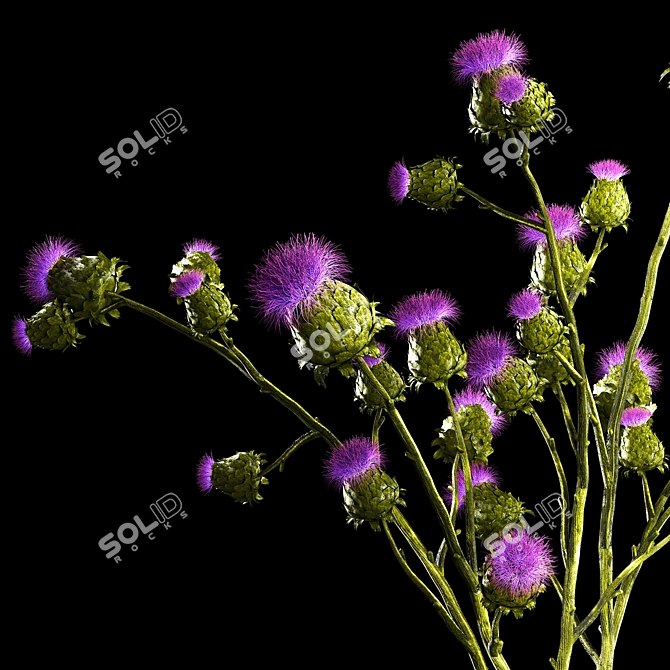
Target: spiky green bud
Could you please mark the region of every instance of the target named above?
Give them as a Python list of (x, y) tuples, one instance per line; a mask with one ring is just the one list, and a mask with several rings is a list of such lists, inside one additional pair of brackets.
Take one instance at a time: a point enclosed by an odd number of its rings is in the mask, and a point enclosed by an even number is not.
[(244, 504), (259, 501), (263, 499), (259, 492), (260, 485), (268, 484), (268, 480), (261, 475), (261, 466), (267, 462), (261, 457), (265, 454), (256, 454), (252, 451), (247, 452), (238, 452), (233, 456), (212, 463), (211, 480), (212, 486), (235, 499), (236, 501)]
[(375, 308), (378, 303), (368, 301), (364, 295), (351, 286), (339, 281), (330, 281), (327, 289), (322, 292), (316, 304), (311, 308), (307, 317), (298, 328), (293, 327), (291, 331), (295, 342), (294, 352), (311, 352), (309, 359), (301, 362), (331, 368), (337, 368), (346, 376), (352, 376), (356, 373), (350, 361), (359, 354), (371, 355), (380, 354), (376, 348), (369, 348), (374, 335), (393, 322), (377, 313)]
[(580, 206), (580, 215), (583, 221), (590, 226), (594, 231), (604, 227), (608, 233), (613, 227), (622, 226), (627, 229), (626, 222), (631, 212), (631, 204), (626, 190), (622, 182), (618, 179), (613, 180), (601, 179), (595, 179)]
[(444, 322), (438, 322), (429, 328), (417, 330), (409, 334), (408, 365), (414, 384), (433, 383), (437, 389), (443, 389), (450, 378), (455, 375), (466, 377), (465, 369), (467, 362), (467, 354), (463, 345), (458, 341)]
[(473, 486), (473, 495), (475, 514), (475, 535), (480, 539), (484, 539), (494, 533), (500, 533), (508, 524), (517, 523), (523, 513), (528, 512), (523, 503), (512, 495), (501, 490), (495, 485), (486, 482)]
[(211, 334), (226, 329), (226, 325), (230, 320), (237, 321), (237, 316), (232, 313), (238, 305), (233, 305), (222, 289), (224, 284), (216, 284), (206, 281), (201, 284), (200, 288), (191, 295), (183, 298), (177, 298), (178, 302), (183, 301), (186, 308), (188, 322), (193, 331), (202, 334)]
[(516, 336), (518, 340), (526, 349), (535, 354), (546, 354), (552, 351), (559, 342), (565, 331), (559, 315), (550, 308), (543, 308), (534, 317), (519, 320), (516, 325)]
[(557, 344), (551, 352), (546, 354), (534, 354), (530, 353), (525, 359), (533, 369), (543, 385), (551, 385), (555, 383), (565, 384), (570, 383), (574, 385), (574, 381), (567, 370), (557, 357), (553, 354), (558, 351), (571, 365), (573, 362), (570, 344), (566, 336), (562, 335)]
[[(593, 392), (597, 406), (607, 423), (609, 420), (621, 374), (622, 364), (617, 364), (611, 367), (610, 372), (597, 382), (593, 388)], [(650, 404), (652, 399), (652, 390), (647, 377), (640, 368), (639, 360), (635, 359), (631, 370), (631, 379), (623, 406), (624, 410), (630, 407), (646, 406)]]
[[(381, 361), (370, 367), (371, 372), (384, 388), (393, 401), (405, 401), (406, 397), (403, 392), (407, 386), (400, 375), (387, 361)], [(368, 414), (385, 406), (384, 400), (360, 369), (356, 377), (354, 388), (354, 396), (360, 403), (360, 411), (367, 410)]]
[(511, 361), (502, 375), (486, 388), (487, 395), (500, 411), (513, 417), (518, 410), (527, 411), (532, 400), (542, 401), (539, 379), (528, 363), (513, 356)]
[(440, 209), (444, 211), (448, 209), (453, 209), (452, 203), (462, 201), (464, 196), (458, 194), (458, 189), (463, 185), (458, 182), (456, 170), (463, 167), (455, 162), (455, 158), (446, 159), (438, 157), (421, 165), (409, 168), (409, 175), (408, 196), (432, 209)]
[(365, 521), (369, 522), (374, 531), (381, 531), (379, 521), (390, 515), (396, 505), (406, 506), (400, 495), (405, 490), (400, 488), (396, 480), (382, 470), (375, 469), (368, 473), (357, 482), (351, 484), (344, 482), (343, 491), (344, 507), (348, 514), (347, 523), (353, 523), (355, 528)]
[(488, 144), (491, 133), (496, 133), (501, 139), (505, 139), (509, 128), (508, 120), (503, 116), (500, 101), (493, 95), (497, 85), (497, 78), (500, 73), (496, 71), (495, 76), (484, 74), (477, 78), (473, 82), (470, 102), (468, 110), (469, 118), (471, 123), (470, 132), (475, 134), (475, 138), (479, 137), (483, 143)]
[(71, 346), (76, 346), (77, 340), (86, 337), (78, 332), (72, 311), (67, 304), (63, 303), (57, 299), (44, 305), (40, 311), (26, 320), (26, 334), (32, 345), (45, 349), (56, 350), (64, 350)]
[[(459, 408), (456, 415), (464, 440), (469, 460), (472, 464), (476, 462), (487, 464), (489, 455), (493, 453), (492, 442), (491, 421), (487, 413), (481, 405), (475, 404), (473, 405), (464, 405)], [(452, 463), (460, 450), (458, 444), (453, 416), (447, 416), (438, 432), (438, 438), (432, 441), (432, 446), (439, 447), (434, 454), (434, 458), (443, 460), (447, 463)]]
[(621, 465), (626, 469), (625, 475), (632, 471), (640, 474), (655, 469), (664, 472), (667, 466), (665, 462), (665, 451), (662, 443), (651, 428), (652, 419), (641, 425), (623, 427), (621, 435), (620, 458)]
[[(568, 293), (575, 287), (581, 274), (587, 266), (586, 258), (573, 240), (561, 240), (558, 244), (558, 249), (564, 285)], [(532, 285), (546, 294), (556, 294), (556, 287), (549, 249), (539, 244), (536, 249), (531, 270), (531, 277)], [(586, 288), (582, 288), (581, 294), (586, 294)], [(594, 279), (590, 278), (588, 282), (592, 283)]]
[(130, 266), (118, 265), (120, 258), (107, 258), (101, 251), (95, 256), (61, 257), (50, 270), (47, 279), (47, 286), (63, 303), (67, 303), (72, 311), (75, 319), (88, 319), (91, 325), (95, 322), (109, 326), (106, 316), (117, 318), (121, 315), (117, 309), (107, 309), (116, 301), (112, 293), (120, 293), (129, 289), (131, 285), (120, 280), (121, 274)]
[(542, 129), (543, 125), (542, 121), (551, 121), (554, 117), (553, 107), (557, 104), (554, 97), (548, 90), (546, 84), (531, 78), (526, 81), (526, 91), (522, 99), (509, 105), (501, 105), (502, 115), (510, 128), (517, 130), (522, 130), (526, 133), (536, 132)]

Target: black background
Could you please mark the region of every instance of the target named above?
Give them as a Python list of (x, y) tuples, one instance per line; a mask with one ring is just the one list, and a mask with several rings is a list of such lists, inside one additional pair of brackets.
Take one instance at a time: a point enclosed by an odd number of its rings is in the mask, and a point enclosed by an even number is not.
[[(449, 56), (462, 41), (497, 28), (520, 34), (532, 59), (526, 71), (548, 84), (573, 131), (543, 142), (531, 165), (547, 203), (578, 205), (591, 182), (587, 164), (612, 157), (632, 168), (624, 180), (633, 205), (630, 230), (615, 230), (593, 273), (597, 283), (575, 307), (588, 366), (602, 348), (631, 335), (648, 260), (667, 206), (667, 130), (659, 122), (667, 113), (668, 89), (657, 81), (668, 60), (649, 36), (632, 36), (620, 28), (548, 19), (541, 29), (512, 20), (475, 19), (444, 23), (427, 14), (412, 28), (398, 14), (392, 29), (373, 22), (308, 20), (309, 28), (273, 30), (268, 16), (261, 31), (229, 22), (215, 40), (190, 30), (188, 44), (166, 37), (151, 55), (85, 47), (53, 51), (16, 83), (20, 138), (11, 185), (22, 206), (9, 248), (6, 320), (35, 311), (20, 291), (20, 270), (30, 246), (53, 234), (74, 238), (91, 255), (99, 250), (128, 262), (129, 296), (183, 321), (183, 309), (167, 296), (168, 274), (184, 243), (201, 236), (221, 247), (222, 280), (240, 311), (229, 332), (260, 371), (330, 427), (340, 439), (370, 431), (371, 421), (353, 402), (351, 382), (332, 373), (325, 391), (290, 357), (288, 336), (266, 332), (248, 304), (247, 278), (265, 250), (297, 233), (313, 232), (341, 245), (353, 268), (352, 280), (385, 311), (406, 295), (435, 287), (451, 292), (465, 314), (455, 333), (463, 342), (486, 328), (512, 329), (505, 303), (528, 282), (530, 255), (517, 250), (514, 223), (483, 211), (469, 197), (446, 215), (409, 200), (396, 207), (386, 192), (387, 173), (398, 158), (413, 166), (439, 155), (458, 157), (461, 182), (507, 209), (523, 214), (534, 205), (530, 191), (510, 160), (503, 180), (482, 162), (488, 148), (468, 135), (468, 90), (450, 82)], [(63, 355), (39, 350), (23, 359), (7, 341), (11, 394), (6, 421), (17, 428), (11, 453), (17, 457), (9, 483), (21, 505), (14, 553), (19, 571), (29, 568), (34, 596), (45, 608), (76, 607), (78, 632), (101, 645), (142, 637), (156, 654), (158, 641), (201, 630), (200, 658), (221, 660), (219, 644), (241, 645), (254, 664), (281, 652), (295, 665), (318, 663), (313, 648), (345, 654), (357, 667), (411, 648), (425, 658), (443, 658), (469, 668), (466, 655), (401, 571), (381, 534), (347, 525), (339, 495), (326, 487), (321, 472), (326, 446), (313, 441), (289, 461), (284, 473), (272, 472), (261, 504), (243, 507), (217, 492), (204, 498), (195, 486), (195, 466), (205, 452), (220, 458), (251, 448), (275, 459), (304, 430), (299, 421), (211, 352), (138, 313), (126, 310), (110, 328), (82, 326), (86, 339)], [(504, 488), (532, 506), (559, 489), (547, 449), (531, 418), (520, 414), (498, 441), (491, 462), (501, 470)], [(560, 609), (556, 593), (548, 591), (521, 621), (505, 618), (500, 628), (511, 667), (544, 667), (557, 650)], [(178, 110), (188, 131), (156, 144), (153, 157), (141, 150), (136, 168), (124, 160), (121, 179), (106, 173), (97, 156), (137, 130), (150, 137), (149, 119), (170, 106)], [(121, 550), (121, 563), (106, 558), (97, 542), (137, 515), (151, 521), (149, 505), (170, 491), (180, 498), (187, 516)], [(617, 648), (622, 657), (636, 648), (640, 634), (660, 636), (660, 620), (652, 618), (662, 556), (654, 557), (640, 572)], [(406, 489), (407, 517), (431, 549), (441, 541), (431, 510), (389, 424), (380, 434), (390, 459), (388, 470)], [(446, 414), (444, 397), (431, 387), (423, 387), (399, 408), (442, 488), (448, 470), (433, 459), (430, 443)], [(597, 539), (600, 481), (595, 450), (578, 594), (578, 612), (582, 617), (597, 599)], [(615, 530), (616, 572), (626, 565), (645, 518), (639, 480), (622, 478)], [(539, 411), (556, 438), (572, 483), (574, 467), (556, 403), (549, 393)], [(667, 294), (659, 291), (642, 344), (661, 354), (668, 341), (662, 329)], [(393, 364), (405, 371), (404, 347), (389, 336)], [(666, 428), (661, 387), (655, 428), (662, 438)], [(664, 478), (656, 471), (649, 476), (653, 496), (658, 496)], [(469, 611), (457, 573), (447, 575)], [(576, 645), (574, 667), (588, 667), (583, 651)], [(558, 529), (547, 531), (558, 548)], [(590, 253), (594, 234), (582, 246)]]

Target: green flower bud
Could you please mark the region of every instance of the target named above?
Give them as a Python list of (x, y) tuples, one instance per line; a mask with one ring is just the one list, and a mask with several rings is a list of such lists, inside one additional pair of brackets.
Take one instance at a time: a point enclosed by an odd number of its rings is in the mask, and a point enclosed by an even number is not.
[(502, 114), (509, 127), (515, 130), (521, 130), (527, 133), (536, 132), (542, 129), (543, 125), (542, 121), (550, 121), (555, 117), (552, 109), (556, 103), (554, 96), (547, 90), (546, 84), (538, 82), (530, 77), (526, 82), (526, 90), (522, 99), (509, 105), (501, 105)]
[(347, 523), (353, 523), (355, 528), (367, 520), (375, 531), (381, 531), (379, 521), (390, 515), (397, 504), (405, 506), (405, 503), (400, 496), (403, 491), (399, 486), (396, 480), (381, 470), (377, 469), (368, 472), (364, 477), (353, 483), (344, 483), (343, 490), (344, 506), (348, 514)]
[[(610, 368), (610, 372), (599, 380), (593, 387), (593, 392), (598, 409), (607, 423), (611, 414), (621, 374), (622, 364), (616, 364)], [(635, 359), (631, 371), (631, 379), (626, 397), (624, 401), (623, 410), (632, 407), (645, 406), (651, 404), (652, 390), (648, 378), (640, 368), (639, 360)]]
[(79, 333), (76, 327), (73, 313), (69, 306), (57, 299), (44, 305), (40, 311), (26, 320), (26, 334), (32, 345), (45, 349), (56, 350), (64, 350), (71, 346), (76, 346), (77, 340), (86, 337)]
[(87, 318), (92, 326), (94, 321), (108, 326), (107, 315), (116, 318), (120, 316), (118, 309), (106, 309), (115, 302), (115, 297), (109, 293), (120, 293), (130, 288), (129, 284), (120, 280), (123, 271), (128, 269), (128, 265), (118, 265), (121, 259), (115, 258), (109, 259), (101, 251), (95, 256), (62, 257), (53, 265), (47, 277), (47, 286), (63, 303), (67, 303), (77, 320)]
[(620, 457), (621, 465), (628, 470), (623, 473), (626, 475), (633, 471), (639, 474), (655, 469), (663, 472), (667, 469), (665, 451), (662, 443), (651, 428), (652, 420), (650, 419), (644, 424), (624, 427), (621, 434)]
[(455, 162), (455, 158), (446, 159), (438, 157), (421, 165), (409, 168), (409, 180), (407, 196), (433, 209), (440, 209), (444, 211), (448, 209), (453, 209), (452, 203), (462, 201), (465, 197), (458, 194), (458, 189), (463, 185), (458, 182), (456, 170), (463, 167)]
[(490, 386), (486, 387), (486, 392), (489, 398), (497, 407), (501, 411), (513, 417), (518, 410), (527, 411), (533, 400), (542, 401), (539, 379), (528, 363), (516, 357), (512, 357), (509, 365), (505, 367), (504, 373), (495, 379)]
[(500, 533), (509, 524), (517, 523), (522, 515), (529, 511), (523, 503), (510, 494), (500, 490), (497, 486), (490, 483), (482, 483), (473, 487), (473, 497), (475, 509), (475, 534), (477, 538), (484, 539), (494, 533)]
[(627, 229), (626, 222), (631, 212), (631, 204), (626, 190), (622, 182), (618, 179), (612, 181), (605, 179), (595, 179), (580, 206), (580, 215), (583, 221), (595, 231), (604, 227), (608, 233), (613, 227), (622, 226)]
[(573, 385), (575, 384), (567, 370), (553, 352), (557, 351), (572, 364), (573, 362), (570, 344), (566, 336), (562, 335), (557, 344), (551, 352), (546, 354), (536, 354), (530, 353), (525, 359), (533, 369), (541, 382), (545, 382), (544, 385), (551, 385), (555, 383), (565, 384), (569, 383)]
[[(370, 367), (371, 372), (384, 388), (393, 401), (405, 401), (406, 397), (403, 392), (407, 386), (400, 375), (387, 361), (381, 361)], [(385, 406), (384, 400), (360, 369), (356, 377), (354, 388), (355, 398), (361, 403), (360, 410), (367, 410), (368, 414)]]
[(521, 344), (533, 354), (546, 354), (552, 351), (559, 342), (564, 333), (565, 328), (561, 321), (561, 317), (548, 307), (540, 310), (538, 314), (528, 319), (519, 320), (516, 325), (516, 337)]
[[(493, 453), (492, 442), (493, 435), (491, 430), (492, 423), (486, 410), (479, 404), (463, 405), (457, 410), (456, 415), (464, 439), (469, 461), (487, 464), (489, 455)], [(432, 441), (432, 446), (439, 447), (434, 454), (434, 458), (443, 460), (447, 463), (452, 463), (459, 451), (453, 416), (447, 416), (438, 432), (438, 438)]]
[(500, 100), (494, 94), (499, 76), (505, 69), (501, 68), (493, 75), (483, 74), (473, 80), (470, 104), (468, 110), (469, 118), (471, 123), (470, 132), (479, 137), (483, 143), (488, 144), (490, 134), (495, 133), (502, 139), (506, 139), (509, 124), (502, 112)]
[[(566, 291), (570, 292), (576, 285), (581, 274), (587, 266), (586, 258), (573, 240), (561, 240), (558, 245), (558, 251), (561, 265), (563, 280)], [(545, 246), (538, 245), (535, 251), (531, 272), (531, 284), (546, 294), (556, 294), (556, 288), (549, 250)], [(580, 292), (586, 295), (586, 287)], [(593, 282), (593, 278), (589, 278), (589, 282)]]
[(233, 305), (222, 289), (224, 284), (218, 284), (203, 282), (198, 290), (183, 299), (186, 309), (188, 322), (193, 331), (202, 334), (211, 334), (221, 330), (225, 331), (229, 320), (237, 321), (237, 316), (233, 314), (233, 310), (238, 305)]
[(233, 456), (211, 463), (211, 485), (242, 504), (255, 502), (263, 499), (259, 492), (260, 485), (268, 484), (268, 480), (261, 474), (261, 466), (267, 462), (261, 457), (265, 454), (256, 454), (251, 450), (250, 452), (238, 452)]

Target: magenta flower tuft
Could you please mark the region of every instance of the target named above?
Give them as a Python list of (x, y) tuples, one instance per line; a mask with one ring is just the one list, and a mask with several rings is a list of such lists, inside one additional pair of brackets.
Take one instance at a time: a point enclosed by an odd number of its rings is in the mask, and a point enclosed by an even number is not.
[(515, 542), (507, 542), (503, 544), (504, 551), (487, 555), (485, 561), (486, 574), (490, 584), (505, 597), (510, 599), (523, 598), (529, 598), (538, 594), (542, 587), (550, 583), (551, 577), (555, 572), (556, 561), (550, 546), (549, 537), (530, 535), (524, 531), (520, 539)]
[(390, 352), (390, 348), (382, 342), (378, 342), (377, 345), (381, 355), (379, 357), (367, 356), (362, 356), (368, 366), (372, 367), (377, 364), (386, 359)]
[(496, 86), (493, 92), (494, 97), (505, 104), (509, 105), (522, 99), (526, 92), (528, 78), (517, 71), (512, 71), (499, 77), (496, 82)]
[(392, 198), (398, 205), (402, 203), (409, 191), (410, 178), (410, 174), (403, 161), (398, 161), (393, 166), (390, 171), (387, 184), (389, 192)]
[(287, 327), (296, 326), (300, 318), (306, 315), (330, 282), (337, 280), (344, 280), (350, 272), (348, 261), (339, 247), (323, 237), (317, 238), (314, 233), (292, 236), (287, 243), (279, 244), (265, 254), (260, 264), (256, 266), (254, 274), (249, 283), (249, 288), (256, 311), (266, 324), (278, 330), (283, 325)]
[(200, 287), (205, 277), (205, 272), (201, 270), (191, 270), (182, 273), (176, 278), (170, 287), (169, 291), (169, 295), (176, 298), (184, 298), (189, 296), (196, 292)]
[(197, 467), (196, 481), (200, 491), (204, 494), (209, 494), (213, 487), (211, 482), (212, 470), (213, 465), (215, 462), (211, 454), (205, 454), (201, 459)]
[(630, 173), (629, 167), (615, 160), (610, 159), (606, 159), (592, 163), (588, 166), (587, 171), (591, 172), (596, 178), (608, 181), (614, 181)]
[(434, 288), (434, 290), (407, 296), (402, 301), (392, 308), (388, 316), (396, 325), (396, 337), (404, 336), (417, 330), (424, 330), (440, 322), (450, 325), (456, 323), (461, 315), (461, 311), (456, 301), (446, 292)]
[(37, 305), (42, 305), (54, 299), (55, 295), (49, 290), (47, 283), (47, 277), (52, 267), (63, 257), (69, 258), (79, 256), (82, 252), (80, 246), (72, 240), (58, 236), (56, 237), (47, 237), (45, 242), (35, 245), (28, 254), (26, 266), (22, 270), (24, 281), (23, 285), (24, 293)]
[[(501, 480), (497, 471), (490, 466), (484, 465), (480, 463), (473, 463), (470, 468), (473, 488), (479, 484), (488, 483), (497, 487)], [(457, 483), (459, 514), (464, 509), (465, 491), (465, 477), (462, 467), (457, 474)], [(447, 486), (443, 491), (443, 497), (447, 505), (451, 505), (453, 497), (453, 491)]]
[(183, 245), (183, 252), (184, 256), (188, 256), (189, 253), (196, 252), (206, 252), (210, 254), (212, 260), (217, 261), (221, 259), (218, 247), (209, 241), (202, 239), (194, 239), (194, 240)]
[(509, 335), (492, 330), (484, 333), (475, 335), (466, 346), (468, 357), (466, 369), (471, 385), (477, 388), (489, 385), (496, 379), (502, 375), (511, 362), (513, 357), (518, 353), (518, 348)]
[(542, 294), (538, 291), (530, 289), (523, 289), (522, 291), (512, 296), (508, 303), (508, 311), (507, 315), (518, 320), (527, 320), (532, 318), (540, 312), (543, 306), (542, 299)]
[(345, 484), (354, 485), (359, 482), (370, 472), (377, 469), (382, 469), (385, 463), (385, 457), (380, 449), (380, 445), (369, 438), (361, 435), (349, 439), (332, 449), (325, 464), (325, 476), (330, 483), (338, 488), (342, 488)]
[[(555, 232), (556, 237), (559, 242), (566, 239), (575, 242), (583, 240), (588, 234), (588, 229), (582, 225), (575, 208), (569, 205), (563, 205), (551, 204), (546, 207)], [(517, 238), (521, 248), (534, 251), (538, 245), (547, 246), (545, 233), (520, 224), (517, 228)], [(542, 223), (536, 209), (526, 214), (526, 218)]]
[(496, 408), (494, 404), (490, 402), (486, 396), (482, 391), (472, 387), (467, 387), (461, 391), (454, 394), (453, 401), (457, 413), (461, 407), (465, 406), (478, 404), (482, 407), (490, 419), (492, 436), (495, 438), (504, 430), (507, 425), (504, 415), (496, 413)]
[(642, 407), (631, 407), (623, 411), (621, 418), (621, 425), (629, 427), (642, 425), (647, 422), (650, 417), (652, 416), (653, 412), (646, 408)]
[(527, 51), (526, 47), (515, 34), (507, 35), (503, 32), (497, 30), (486, 34), (481, 34), (476, 38), (468, 41), (462, 42), (452, 56), (451, 60), (453, 79), (460, 84), (465, 84), (479, 78), (483, 74), (488, 74), (497, 68), (507, 65), (521, 65), (528, 62)]
[[(607, 375), (615, 365), (622, 365), (624, 361), (627, 342), (622, 341), (618, 341), (611, 347), (605, 349), (598, 353), (596, 362), (595, 373), (597, 379), (601, 379)], [(657, 355), (650, 350), (640, 346), (636, 353), (636, 358), (639, 362), (640, 369), (646, 376), (652, 391), (657, 391), (660, 386), (661, 377), (660, 370), (660, 364), (657, 359)]]
[(16, 347), (23, 355), (30, 356), (32, 352), (33, 346), (27, 335), (26, 328), (26, 321), (18, 316), (14, 318), (12, 325), (12, 336), (14, 344)]

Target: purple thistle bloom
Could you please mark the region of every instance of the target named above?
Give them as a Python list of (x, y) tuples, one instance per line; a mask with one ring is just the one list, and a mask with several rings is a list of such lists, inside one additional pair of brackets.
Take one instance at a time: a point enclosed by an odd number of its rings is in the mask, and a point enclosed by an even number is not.
[(523, 98), (526, 92), (528, 78), (517, 71), (512, 71), (499, 77), (496, 82), (496, 87), (493, 92), (494, 96), (500, 101), (508, 105), (517, 102)]
[(396, 337), (404, 336), (417, 330), (422, 331), (442, 321), (451, 327), (461, 315), (461, 311), (456, 301), (446, 292), (435, 289), (406, 297), (391, 309), (388, 316), (396, 325)]
[(524, 531), (521, 537), (516, 543), (508, 542), (503, 543), (504, 550), (498, 554), (490, 554), (486, 556), (485, 563), (490, 584), (507, 598), (528, 598), (537, 594), (542, 586), (549, 584), (554, 573), (556, 560), (551, 549), (548, 537), (530, 535)]
[(328, 283), (337, 280), (344, 280), (350, 272), (348, 261), (339, 247), (323, 237), (318, 238), (311, 233), (292, 237), (287, 243), (279, 244), (265, 254), (260, 264), (256, 266), (254, 274), (249, 283), (249, 288), (256, 311), (269, 326), (279, 329), (282, 325), (289, 327), (297, 325), (300, 318), (305, 316), (317, 301), (320, 294), (328, 287)]
[(16, 347), (23, 355), (30, 356), (32, 352), (33, 346), (27, 335), (26, 328), (26, 321), (22, 318), (18, 316), (14, 318), (12, 325), (12, 336), (14, 344)]
[[(604, 349), (598, 353), (596, 362), (595, 373), (597, 379), (601, 379), (607, 375), (615, 365), (623, 365), (627, 343), (621, 340), (616, 342), (612, 347)], [(639, 362), (640, 369), (647, 378), (652, 391), (657, 391), (660, 386), (661, 375), (660, 372), (660, 364), (657, 359), (657, 355), (650, 350), (641, 346), (637, 348), (636, 358)]]
[(349, 439), (331, 450), (325, 465), (325, 475), (330, 484), (342, 489), (345, 483), (353, 485), (359, 482), (372, 470), (382, 469), (385, 464), (385, 456), (380, 449), (380, 445), (369, 438), (361, 435)]
[(200, 491), (204, 494), (209, 494), (213, 487), (211, 482), (212, 468), (215, 462), (211, 454), (205, 454), (201, 459), (197, 467), (196, 481)]
[(47, 277), (52, 267), (63, 257), (70, 258), (80, 255), (82, 251), (79, 245), (71, 240), (60, 236), (54, 237), (48, 236), (44, 242), (34, 246), (28, 254), (27, 263), (22, 272), (24, 279), (23, 288), (26, 295), (37, 305), (42, 305), (54, 299), (55, 295), (47, 287)]
[(364, 360), (369, 367), (376, 365), (387, 358), (390, 353), (390, 348), (383, 343), (376, 343), (381, 355), (379, 357), (367, 356), (363, 356)]
[(202, 270), (197, 269), (184, 272), (176, 278), (170, 287), (169, 291), (169, 295), (176, 298), (182, 298), (190, 296), (199, 289), (203, 281), (205, 274)]
[(194, 239), (194, 240), (183, 245), (183, 252), (184, 256), (188, 256), (189, 253), (196, 252), (205, 252), (209, 253), (212, 259), (215, 261), (222, 259), (218, 247), (209, 241), (202, 239)]
[(629, 167), (615, 160), (610, 159), (606, 159), (592, 163), (588, 166), (587, 171), (591, 172), (596, 178), (608, 181), (614, 181), (630, 173)]
[(521, 65), (528, 62), (526, 47), (515, 34), (508, 35), (498, 30), (489, 33), (480, 35), (475, 39), (462, 42), (452, 56), (451, 61), (454, 80), (460, 84), (465, 84), (504, 65)]
[[(488, 483), (497, 487), (501, 480), (497, 471), (493, 467), (474, 462), (470, 467), (473, 488), (478, 485), (484, 483)], [(457, 474), (457, 486), (459, 510), (459, 515), (465, 507), (463, 505), (465, 497), (465, 476), (462, 467)], [(447, 505), (451, 505), (453, 497), (453, 491), (447, 486), (443, 491), (443, 497)]]
[(461, 391), (454, 394), (453, 401), (457, 413), (461, 407), (465, 406), (479, 404), (487, 414), (491, 422), (491, 432), (494, 439), (505, 429), (507, 422), (504, 416), (496, 413), (496, 408), (494, 404), (490, 402), (484, 393), (480, 390), (471, 387), (467, 387)]
[(653, 412), (646, 408), (642, 407), (631, 407), (623, 411), (621, 418), (621, 425), (629, 427), (642, 425), (647, 422), (650, 417), (652, 416)]
[(537, 291), (529, 289), (523, 289), (522, 291), (512, 296), (508, 303), (508, 316), (520, 320), (528, 320), (539, 314), (543, 306), (541, 293)]
[(402, 203), (409, 191), (410, 174), (403, 161), (398, 161), (393, 166), (390, 171), (387, 184), (389, 192), (392, 198), (398, 205)]
[[(584, 239), (588, 234), (588, 229), (582, 225), (575, 208), (569, 205), (549, 204), (547, 210), (558, 242), (568, 239), (574, 242), (578, 242)], [(522, 249), (534, 251), (538, 245), (547, 246), (545, 234), (532, 228), (519, 224), (517, 228), (517, 238)], [(544, 225), (540, 218), (537, 210), (532, 210), (525, 217)]]
[(466, 346), (468, 358), (466, 371), (473, 387), (478, 388), (492, 384), (494, 380), (501, 376), (512, 361), (512, 357), (518, 353), (518, 348), (509, 335), (492, 330), (484, 333), (475, 335)]

